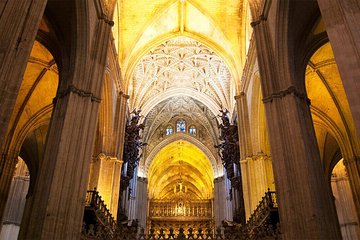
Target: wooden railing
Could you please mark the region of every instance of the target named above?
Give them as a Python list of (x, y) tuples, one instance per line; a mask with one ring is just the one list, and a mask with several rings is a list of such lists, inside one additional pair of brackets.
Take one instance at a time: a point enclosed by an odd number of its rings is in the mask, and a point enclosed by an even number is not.
[[(111, 227), (104, 225), (90, 225), (90, 227), (84, 226), (82, 232), (82, 239), (85, 240), (146, 240), (191, 240), (199, 239), (216, 240), (259, 240), (257, 239), (276, 240), (281, 239), (278, 218), (278, 206), (276, 200), (276, 196), (275, 192), (269, 190), (261, 200), (257, 208), (251, 216), (245, 226), (229, 222), (224, 223), (223, 228), (219, 228), (214, 232), (212, 228), (206, 229), (186, 229), (181, 228), (176, 230), (172, 229), (166, 230), (161, 229), (158, 233), (154, 229), (150, 229), (149, 233), (145, 233), (145, 229), (138, 229), (136, 221), (130, 226), (117, 226), (106, 206), (96, 191), (88, 191), (86, 198), (86, 206), (95, 210), (99, 214), (103, 215), (104, 223), (108, 222)], [(158, 214), (166, 215), (164, 207)], [(203, 205), (199, 204), (196, 206), (211, 206), (211, 202)], [(163, 202), (156, 203), (163, 206), (169, 206)], [(209, 216), (209, 212), (203, 211), (198, 212), (206, 212), (205, 216)]]
[(257, 207), (247, 222), (247, 225), (256, 227), (260, 225), (269, 216), (272, 211), (278, 211), (278, 205), (276, 199), (276, 192), (272, 191), (271, 192), (269, 188), (268, 190), (265, 194)]
[(115, 231), (116, 227), (116, 222), (109, 210), (108, 210), (106, 205), (99, 194), (96, 190), (91, 190), (86, 192), (85, 208), (87, 208), (92, 210), (95, 212), (96, 216), (100, 222), (100, 224), (104, 226), (109, 227), (114, 231)]

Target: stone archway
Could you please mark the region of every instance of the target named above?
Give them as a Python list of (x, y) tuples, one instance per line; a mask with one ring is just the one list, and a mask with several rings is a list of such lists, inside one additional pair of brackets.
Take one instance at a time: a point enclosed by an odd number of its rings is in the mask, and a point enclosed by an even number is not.
[(168, 229), (171, 227), (175, 229), (182, 227), (196, 229), (200, 227), (205, 228), (213, 227), (213, 216), (214, 180), (214, 172), (209, 160), (201, 150), (191, 143), (184, 140), (180, 139), (170, 143), (164, 147), (157, 153), (152, 162), (148, 174), (148, 181), (149, 217), (147, 225), (157, 231), (161, 228)]

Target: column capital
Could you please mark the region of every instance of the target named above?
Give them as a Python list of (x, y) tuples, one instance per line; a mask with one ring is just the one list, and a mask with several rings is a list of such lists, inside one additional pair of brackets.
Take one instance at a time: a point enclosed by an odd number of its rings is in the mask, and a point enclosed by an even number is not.
[(99, 20), (102, 20), (107, 24), (112, 27), (114, 26), (114, 20), (113, 22), (109, 16), (108, 17), (109, 13), (109, 6), (106, 1), (100, 0), (99, 0), (95, 1), (95, 3), (97, 16)]
[(147, 183), (148, 182), (148, 178), (144, 177), (139, 177), (136, 179), (140, 182)]
[(104, 153), (100, 153), (95, 157), (93, 157), (94, 162), (95, 161), (102, 160), (115, 162), (120, 163), (122, 164), (123, 162), (123, 160), (119, 159), (118, 158), (113, 156), (109, 156)]
[(265, 159), (270, 159), (271, 161), (271, 156), (268, 155), (262, 152), (258, 152), (258, 153), (253, 155), (252, 158), (253, 160), (257, 160), (261, 158), (267, 160)]
[(253, 22), (252, 20), (251, 25), (253, 28), (260, 24), (262, 22), (267, 20), (271, 4), (271, 1), (269, 0), (258, 0), (251, 3), (250, 2), (250, 7), (252, 12)]
[(122, 91), (120, 91), (119, 94), (119, 96), (125, 98), (125, 99), (129, 99), (130, 97), (130, 96), (126, 94)]
[(242, 99), (240, 98), (246, 97), (246, 96), (245, 92), (240, 92), (240, 94), (235, 96), (234, 97), (235, 100)]
[(288, 89), (277, 91), (279, 92), (274, 92), (263, 98), (262, 100), (264, 104), (271, 102), (275, 99), (280, 99), (292, 94), (294, 96), (300, 99), (300, 100), (304, 100), (309, 106), (311, 103), (310, 99), (307, 97), (306, 93), (304, 93), (298, 90), (297, 89), (295, 86), (291, 86), (287, 88)]
[(99, 103), (101, 102), (101, 98), (97, 96), (93, 93), (79, 88), (71, 84), (65, 89), (59, 92), (53, 100), (53, 104), (54, 103), (59, 99), (61, 99), (65, 97), (71, 93), (77, 94), (78, 96), (83, 97), (90, 98), (92, 102), (96, 102)]
[(222, 177), (218, 177), (214, 179), (214, 183), (216, 183), (220, 182), (224, 180), (224, 176), (220, 176)]
[(245, 164), (251, 160), (253, 159), (250, 157), (246, 157), (240, 160), (240, 164)]

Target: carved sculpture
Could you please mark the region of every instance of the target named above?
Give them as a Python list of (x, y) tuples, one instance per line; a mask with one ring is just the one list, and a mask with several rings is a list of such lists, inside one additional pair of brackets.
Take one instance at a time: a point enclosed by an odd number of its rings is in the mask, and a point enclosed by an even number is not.
[[(128, 188), (130, 181), (134, 176), (136, 167), (138, 166), (139, 161), (141, 157), (140, 151), (141, 147), (147, 145), (141, 141), (140, 130), (144, 130), (145, 126), (144, 123), (139, 124), (141, 110), (134, 109), (130, 114), (132, 115), (130, 122), (127, 123), (125, 130), (125, 132), (123, 158), (124, 165), (123, 170), (121, 177), (120, 188), (120, 193), (118, 217), (118, 221), (122, 221), (127, 219), (125, 211), (125, 206), (127, 201), (125, 192)], [(130, 196), (131, 190), (129, 187), (129, 192), (128, 196)]]
[(224, 166), (228, 179), (231, 181), (230, 198), (235, 200), (234, 219), (237, 222), (241, 223), (245, 223), (245, 216), (243, 199), (242, 186), (241, 174), (240, 167), (240, 155), (238, 133), (238, 129), (235, 124), (231, 124), (228, 115), (228, 110), (227, 109), (223, 110), (220, 110), (220, 114), (217, 116), (221, 117), (222, 122), (219, 126), (220, 132), (220, 143), (214, 147), (218, 148), (218, 152)]
[(139, 124), (141, 110), (134, 109), (131, 113), (133, 115), (130, 121), (127, 125), (125, 131), (125, 138), (124, 145), (123, 158), (124, 164), (127, 164), (127, 170), (122, 176), (122, 180), (128, 184), (131, 179), (133, 178), (135, 169), (137, 166), (141, 157), (140, 151), (141, 147), (147, 145), (141, 141), (140, 130), (144, 130), (145, 125), (143, 123)]

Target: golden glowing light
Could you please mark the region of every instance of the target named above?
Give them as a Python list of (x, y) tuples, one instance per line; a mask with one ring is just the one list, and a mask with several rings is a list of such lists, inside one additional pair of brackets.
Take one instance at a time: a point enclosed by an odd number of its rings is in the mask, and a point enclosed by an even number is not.
[(210, 161), (201, 150), (194, 145), (184, 140), (179, 140), (171, 143), (165, 147), (157, 154), (153, 160), (149, 170), (148, 180), (149, 196), (150, 199), (170, 199), (175, 193), (188, 194), (194, 199), (209, 199), (213, 197), (213, 187), (214, 173)]
[(216, 1), (212, 0), (174, 0), (170, 1), (160, 0), (145, 1), (139, 0), (126, 1), (124, 0), (119, 0), (115, 11), (114, 18), (115, 25), (113, 32), (116, 47), (118, 51), (119, 62), (124, 72), (125, 78), (125, 82), (129, 81), (135, 65), (144, 54), (161, 43), (174, 37), (185, 36), (192, 38), (205, 44), (216, 51), (224, 60), (228, 64), (235, 79), (240, 78), (246, 56), (247, 43), (251, 34), (251, 29), (249, 21), (249, 9), (247, 1), (223, 0)]

